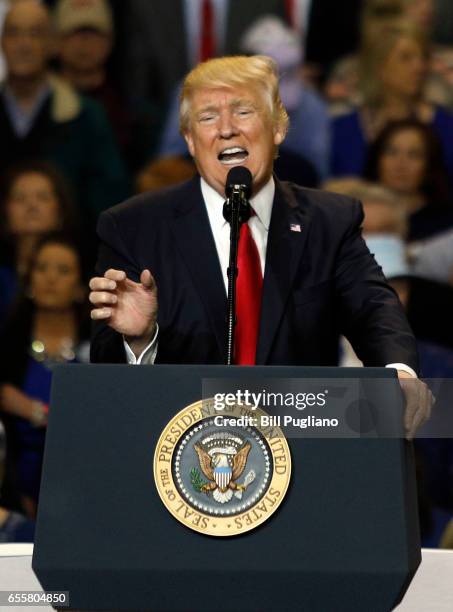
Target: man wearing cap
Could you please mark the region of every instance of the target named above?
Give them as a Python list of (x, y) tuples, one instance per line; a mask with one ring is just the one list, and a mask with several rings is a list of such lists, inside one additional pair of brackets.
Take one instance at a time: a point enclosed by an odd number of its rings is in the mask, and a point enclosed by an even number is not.
[(131, 118), (124, 101), (108, 78), (106, 64), (111, 53), (114, 39), (114, 28), (111, 8), (106, 0), (60, 0), (55, 7), (55, 26), (59, 39), (58, 53), (61, 75), (78, 91), (97, 100), (104, 109), (114, 130), (118, 142), (124, 152), (129, 144), (131, 127)]
[[(395, 367), (400, 377), (416, 377), (417, 361), (415, 341), (400, 304), (361, 237), (362, 208), (355, 200), (279, 182), (272, 174), (273, 160), (288, 128), (288, 117), (279, 97), (277, 72), (273, 61), (266, 56), (218, 58), (199, 65), (185, 79), (181, 99), (180, 126), (200, 175), (187, 183), (156, 194), (143, 194), (102, 214), (97, 228), (101, 243), (96, 276), (90, 281), (92, 317), (97, 323), (92, 342), (92, 361), (100, 362), (220, 364), (224, 362), (226, 331), (226, 295), (229, 240), (229, 227), (222, 214), (227, 175), (233, 166), (245, 166), (252, 175), (251, 205), (254, 213), (242, 227), (238, 258), (238, 286), (236, 339), (236, 364), (333, 366), (337, 364), (339, 332), (347, 336), (365, 365)], [(416, 382), (424, 401), (409, 402), (406, 417), (408, 436), (430, 414), (430, 393), (420, 380)]]

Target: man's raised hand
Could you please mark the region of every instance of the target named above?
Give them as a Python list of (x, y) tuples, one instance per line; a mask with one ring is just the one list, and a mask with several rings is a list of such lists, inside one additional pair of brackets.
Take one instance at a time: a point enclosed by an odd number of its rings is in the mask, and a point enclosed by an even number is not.
[(155, 333), (158, 305), (156, 284), (149, 270), (143, 270), (138, 283), (128, 279), (125, 272), (120, 270), (110, 269), (101, 277), (93, 277), (89, 284), (91, 290), (89, 298), (94, 307), (91, 312), (91, 318), (95, 320), (103, 320), (117, 332), (123, 334), (129, 343), (134, 343), (137, 349), (144, 347), (151, 341)]

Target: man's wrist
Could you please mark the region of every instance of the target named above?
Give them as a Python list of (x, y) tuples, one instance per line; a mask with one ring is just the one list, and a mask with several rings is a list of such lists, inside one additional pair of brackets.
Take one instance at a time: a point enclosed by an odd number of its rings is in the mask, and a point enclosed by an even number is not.
[(140, 336), (124, 336), (124, 339), (127, 343), (134, 354), (138, 358), (149, 344), (151, 343), (155, 336), (157, 327), (156, 323), (154, 323), (153, 327)]
[(398, 375), (399, 377), (403, 377), (403, 373), (407, 374), (409, 378), (418, 378), (417, 373), (411, 367), (406, 364), (402, 363), (390, 363), (392, 364), (387, 364), (386, 367), (395, 369), (398, 371)]

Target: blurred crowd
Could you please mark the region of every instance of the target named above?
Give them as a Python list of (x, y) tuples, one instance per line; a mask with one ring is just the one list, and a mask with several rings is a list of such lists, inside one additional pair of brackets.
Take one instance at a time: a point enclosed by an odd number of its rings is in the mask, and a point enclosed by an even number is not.
[[(364, 208), (364, 238), (400, 297), (418, 341), (423, 378), (450, 377), (453, 373), (453, 58), (453, 2), (449, 0), (53, 0), (0, 0), (0, 339), (3, 348), (0, 360), (0, 541), (31, 541), (37, 508), (53, 364), (88, 361), (89, 325), (87, 283), (96, 259), (96, 221), (100, 212), (136, 193), (158, 189), (191, 178), (196, 171), (179, 131), (178, 98), (184, 74), (200, 61), (224, 54), (263, 54), (271, 56), (279, 67), (282, 98), (290, 116), (290, 128), (274, 167), (279, 179), (346, 194), (362, 201)], [(428, 546), (453, 547), (453, 442), (444, 439), (416, 441), (422, 542)], [(345, 338), (338, 351), (341, 365), (360, 365)]]

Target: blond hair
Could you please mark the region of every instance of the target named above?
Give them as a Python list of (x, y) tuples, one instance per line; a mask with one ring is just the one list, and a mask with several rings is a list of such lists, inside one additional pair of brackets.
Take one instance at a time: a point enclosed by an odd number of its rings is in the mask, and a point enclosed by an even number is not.
[(428, 58), (429, 52), (428, 43), (426, 37), (413, 23), (403, 20), (398, 19), (390, 22), (377, 32), (375, 36), (370, 36), (364, 41), (359, 59), (359, 87), (365, 103), (371, 105), (378, 105), (381, 101), (383, 96), (382, 83), (379, 75), (390, 54), (398, 42), (402, 39), (410, 39), (418, 44), (423, 54)]
[(183, 135), (189, 130), (190, 123), (191, 103), (194, 93), (202, 89), (245, 88), (253, 90), (262, 96), (272, 121), (274, 128), (286, 133), (289, 123), (289, 119), (280, 97), (278, 85), (278, 72), (275, 62), (269, 57), (261, 55), (253, 56), (230, 56), (213, 59), (197, 65), (187, 76), (184, 81), (180, 97), (180, 130)]

